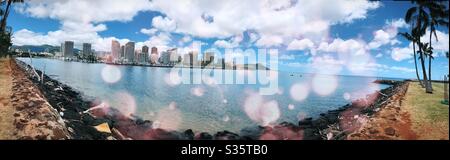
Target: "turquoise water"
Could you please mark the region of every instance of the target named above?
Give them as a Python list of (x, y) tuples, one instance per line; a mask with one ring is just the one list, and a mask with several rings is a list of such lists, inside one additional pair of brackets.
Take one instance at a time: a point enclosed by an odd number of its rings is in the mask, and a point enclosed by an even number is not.
[[(327, 76), (318, 80), (311, 74), (306, 74), (278, 72), (278, 81), (279, 91), (273, 95), (259, 95), (258, 91), (262, 84), (173, 84), (167, 82), (167, 77), (171, 72), (171, 68), (164, 68), (133, 66), (122, 66), (102, 64), (92, 64), (76, 62), (68, 62), (52, 59), (33, 59), (33, 66), (41, 71), (45, 68), (45, 73), (51, 77), (74, 88), (89, 97), (93, 97), (107, 104), (156, 122), (155, 126), (168, 129), (180, 130), (191, 129), (195, 131), (205, 131), (212, 132), (226, 130), (237, 132), (244, 127), (262, 124), (255, 116), (251, 106), (257, 104), (261, 99), (262, 104), (266, 104), (256, 116), (263, 115), (269, 118), (261, 118), (267, 121), (271, 121), (271, 124), (287, 121), (296, 123), (300, 117), (314, 117), (329, 110), (339, 108), (354, 99), (389, 86), (370, 83), (376, 78), (348, 76)], [(302, 91), (290, 90), (297, 83), (309, 89)], [(111, 67), (114, 73), (120, 72), (120, 76), (114, 75), (102, 76), (102, 71), (111, 71)], [(20, 60), (30, 64), (30, 58), (18, 58)], [(297, 102), (293, 96), (298, 98), (305, 98)], [(235, 74), (240, 71), (225, 71)], [(107, 83), (116, 80), (116, 83)]]

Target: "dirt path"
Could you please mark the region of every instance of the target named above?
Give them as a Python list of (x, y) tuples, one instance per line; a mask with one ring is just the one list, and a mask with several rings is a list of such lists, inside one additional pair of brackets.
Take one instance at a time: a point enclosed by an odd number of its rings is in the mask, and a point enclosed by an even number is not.
[(417, 135), (412, 129), (411, 117), (409, 112), (405, 108), (403, 102), (408, 89), (409, 84), (405, 84), (407, 85), (402, 86), (398, 92), (390, 98), (386, 104), (382, 106), (380, 110), (373, 115), (367, 118), (367, 119), (356, 132), (351, 134), (346, 138), (354, 140), (412, 140), (417, 139)]
[(57, 139), (69, 139), (69, 134), (59, 113), (48, 103), (46, 99), (40, 91), (27, 76), (24, 70), (17, 65), (15, 61), (11, 61), (12, 81), (12, 92), (11, 101), (12, 105), (15, 109), (15, 113), (13, 115), (15, 119), (14, 124), (17, 129), (17, 139)]
[(9, 59), (3, 58), (1, 59), (0, 60), (0, 140), (3, 139), (15, 139), (14, 135), (15, 129), (14, 124), (13, 126), (14, 118), (13, 116), (14, 110), (10, 101), (10, 98), (12, 94), (11, 90), (12, 86), (12, 79), (10, 63)]
[(28, 78), (24, 71), (16, 64), (14, 60), (8, 59), (0, 59), (0, 140), (5, 139), (66, 139), (70, 138), (63, 121), (56, 110), (52, 108), (52, 107), (34, 84)]

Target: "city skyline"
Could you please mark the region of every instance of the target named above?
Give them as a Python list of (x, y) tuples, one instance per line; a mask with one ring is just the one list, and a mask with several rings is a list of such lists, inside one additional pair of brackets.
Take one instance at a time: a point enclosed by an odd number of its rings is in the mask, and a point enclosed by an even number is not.
[[(123, 44), (133, 41), (138, 49), (145, 45), (152, 47), (156, 47), (161, 51), (165, 51), (171, 48), (183, 49), (191, 46), (194, 41), (200, 42), (204, 48), (219, 48), (222, 52), (224, 47), (228, 47), (244, 49), (274, 48), (279, 50), (279, 70), (286, 71), (347, 75), (362, 75), (386, 77), (415, 78), (413, 59), (411, 53), (411, 43), (396, 34), (407, 31), (409, 26), (403, 20), (404, 12), (412, 5), (408, 2), (380, 2), (358, 1), (354, 3), (350, 3), (343, 1), (329, 4), (325, 1), (294, 3), (282, 1), (268, 5), (263, 2), (246, 2), (242, 4), (243, 8), (247, 7), (249, 11), (244, 11), (240, 7), (238, 15), (254, 15), (254, 19), (234, 17), (226, 12), (211, 7), (207, 10), (200, 7), (204, 1), (192, 3), (193, 13), (182, 13), (176, 2), (169, 9), (165, 2), (156, 0), (152, 2), (136, 0), (131, 2), (109, 1), (95, 1), (95, 6), (105, 10), (97, 15), (89, 11), (89, 7), (85, 8), (75, 8), (66, 13), (57, 12), (60, 8), (46, 1), (29, 2), (15, 6), (10, 23), (14, 30), (15, 36), (12, 41), (16, 45), (35, 44), (58, 44), (62, 41), (70, 40), (75, 42), (75, 48), (80, 48), (83, 43), (92, 43), (92, 48), (97, 51), (111, 51), (111, 41), (115, 40)], [(433, 42), (436, 51), (433, 63), (433, 79), (441, 79), (441, 76), (448, 72), (448, 62), (444, 55), (448, 48), (448, 31), (439, 27), (437, 34), (439, 41)], [(46, 23), (45, 27), (41, 25), (28, 26), (17, 21), (14, 17), (27, 20), (36, 24)], [(307, 6), (319, 5), (329, 9), (325, 12), (316, 12), (317, 7), (308, 11)], [(231, 2), (218, 2), (221, 6), (238, 7)], [(85, 20), (74, 16), (79, 13), (83, 13)], [(60, 3), (60, 5), (69, 7), (70, 1)], [(129, 6), (121, 8), (107, 9), (116, 6)], [(119, 16), (114, 12), (125, 12)], [(38, 12), (42, 7), (46, 12)], [(289, 13), (297, 15), (292, 18)], [(316, 16), (309, 16), (315, 12)], [(86, 0), (78, 3), (87, 3)], [(261, 5), (250, 5), (253, 3)]]

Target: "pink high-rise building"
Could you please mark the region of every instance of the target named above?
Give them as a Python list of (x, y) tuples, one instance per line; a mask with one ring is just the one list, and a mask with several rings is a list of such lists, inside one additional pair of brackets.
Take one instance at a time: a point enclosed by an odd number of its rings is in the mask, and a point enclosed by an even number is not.
[(119, 42), (115, 40), (112, 40), (111, 45), (111, 53), (113, 60), (114, 61), (118, 60), (120, 57), (120, 53), (121, 47)]

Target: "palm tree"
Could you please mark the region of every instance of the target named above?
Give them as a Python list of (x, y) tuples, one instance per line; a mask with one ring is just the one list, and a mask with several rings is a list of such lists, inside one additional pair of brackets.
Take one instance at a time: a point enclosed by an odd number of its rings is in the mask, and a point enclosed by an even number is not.
[[(416, 47), (417, 38), (418, 37), (412, 36), (416, 34), (410, 34), (406, 32), (402, 33), (399, 33), (399, 35), (400, 35), (409, 41), (411, 41), (413, 45), (413, 52), (414, 60), (416, 75), (420, 85), (423, 87), (424, 87), (424, 85), (420, 79), (420, 77), (418, 71), (417, 64)], [(414, 33), (414, 30), (413, 31)]]
[(3, 8), (1, 6), (3, 6), (4, 2), (5, 1), (1, 0), (0, 1), (0, 18), (1, 20), (4, 14)]
[(449, 23), (448, 20), (448, 9), (446, 12), (446, 8), (445, 4), (432, 1), (431, 1), (427, 3), (426, 4), (427, 9), (428, 7), (430, 18), (430, 22), (428, 25), (430, 29), (429, 32), (430, 32), (429, 39), (429, 45), (430, 49), (428, 53), (429, 61), (428, 73), (430, 80), (429, 84), (431, 88), (431, 65), (433, 57), (432, 38), (433, 34), (437, 42), (439, 40), (438, 39), (436, 31), (437, 26), (444, 26), (448, 28)]
[[(416, 1), (412, 1), (414, 4), (417, 3), (417, 5), (408, 9), (408, 10), (405, 16), (405, 22), (410, 24), (414, 24), (416, 26), (412, 29), (417, 31), (413, 32), (414, 36), (418, 37), (422, 37), (425, 33), (427, 27), (429, 23), (429, 15), (426, 11), (425, 6), (428, 1), (422, 0), (418, 0)], [(425, 52), (423, 52), (423, 45), (420, 38), (418, 38), (417, 43), (419, 47), (419, 59), (420, 59), (423, 76), (424, 84), (425, 82), (426, 93), (432, 93), (432, 91), (428, 82), (428, 79), (425, 67)]]
[(6, 28), (6, 24), (9, 13), (11, 8), (11, 4), (14, 3), (22, 3), (25, 1), (23, 0), (8, 0), (0, 2), (2, 3), (6, 2), (7, 4), (6, 8), (3, 14), (3, 16), (0, 22), (0, 31), (4, 32)]

